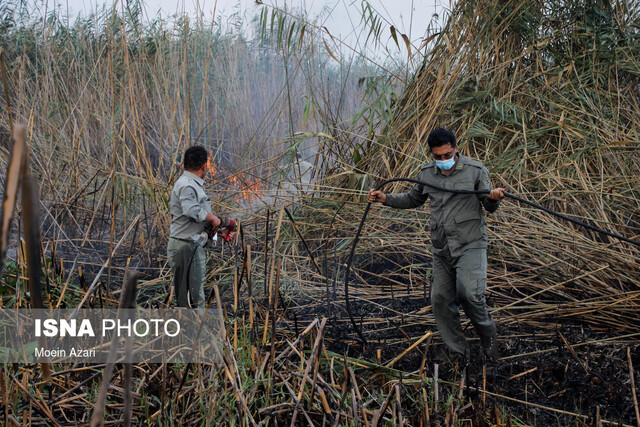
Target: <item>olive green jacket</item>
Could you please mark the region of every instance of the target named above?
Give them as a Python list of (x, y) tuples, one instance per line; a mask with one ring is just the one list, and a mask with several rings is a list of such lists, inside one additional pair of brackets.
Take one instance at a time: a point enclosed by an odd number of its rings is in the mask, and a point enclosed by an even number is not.
[[(385, 205), (396, 208), (405, 209), (413, 208), (423, 205), (428, 198), (431, 211), (430, 225), (432, 242), (434, 249), (434, 254), (458, 257), (467, 249), (487, 247), (486, 223), (481, 206), (488, 212), (496, 211), (500, 202), (491, 200), (486, 195), (464, 194), (457, 194), (440, 191), (416, 183), (409, 192), (396, 194), (387, 194)], [(424, 182), (431, 183), (440, 187), (457, 190), (492, 190), (488, 169), (481, 163), (460, 155), (455, 170), (448, 175), (443, 175), (436, 166), (434, 161), (423, 166), (417, 179)]]

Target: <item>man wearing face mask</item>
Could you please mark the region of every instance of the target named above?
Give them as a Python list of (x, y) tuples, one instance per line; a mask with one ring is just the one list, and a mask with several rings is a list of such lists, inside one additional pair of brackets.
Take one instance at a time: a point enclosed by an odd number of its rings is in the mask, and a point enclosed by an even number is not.
[(407, 209), (421, 206), (428, 198), (431, 211), (430, 226), (433, 249), (433, 263), (431, 281), (431, 302), (438, 329), (454, 360), (467, 361), (469, 354), (469, 348), (462, 330), (458, 305), (462, 305), (480, 338), (483, 351), (486, 357), (492, 360), (496, 358), (496, 328), (487, 308), (484, 292), (486, 288), (487, 262), (486, 254), (487, 244), (486, 224), (482, 207), (488, 212), (496, 211), (504, 194), (504, 188), (492, 188), (488, 170), (479, 162), (463, 156), (457, 152), (455, 135), (449, 130), (439, 128), (432, 131), (426, 140), (435, 161), (423, 165), (417, 180), (454, 190), (489, 190), (489, 195), (457, 194), (440, 191), (416, 183), (408, 193), (388, 194), (371, 190), (368, 197), (368, 202), (379, 202), (394, 208)]

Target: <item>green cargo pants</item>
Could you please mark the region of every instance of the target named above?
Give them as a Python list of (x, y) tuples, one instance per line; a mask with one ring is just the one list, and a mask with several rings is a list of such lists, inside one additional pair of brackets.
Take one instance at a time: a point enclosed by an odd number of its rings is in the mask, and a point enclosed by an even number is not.
[(489, 345), (496, 335), (495, 325), (487, 309), (485, 297), (487, 266), (486, 249), (466, 249), (460, 257), (434, 255), (433, 262), (431, 292), (431, 303), (437, 326), (445, 343), (451, 352), (460, 354), (468, 358), (469, 354), (468, 346), (462, 330), (459, 309), (460, 304), (464, 309), (465, 313), (472, 323), (481, 340), (483, 346)]
[(176, 302), (178, 307), (190, 307), (195, 308), (203, 306), (205, 302), (204, 289), (204, 285), (206, 265), (206, 257), (204, 248), (198, 246), (192, 261), (189, 274), (187, 276), (187, 270), (193, 251), (193, 243), (170, 238), (168, 244), (167, 253), (168, 261), (172, 271)]

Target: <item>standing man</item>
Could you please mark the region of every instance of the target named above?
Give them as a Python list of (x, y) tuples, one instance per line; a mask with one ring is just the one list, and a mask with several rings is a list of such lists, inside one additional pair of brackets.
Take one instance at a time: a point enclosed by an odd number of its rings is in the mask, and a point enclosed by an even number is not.
[(204, 284), (206, 269), (206, 258), (203, 246), (197, 246), (192, 237), (204, 232), (208, 223), (216, 230), (222, 226), (220, 233), (224, 236), (228, 234), (233, 235), (233, 220), (227, 219), (223, 222), (221, 218), (212, 214), (210, 199), (204, 189), (204, 178), (207, 173), (208, 153), (203, 146), (191, 146), (185, 151), (183, 160), (184, 172), (176, 182), (171, 194), (170, 205), (170, 211), (172, 218), (167, 253), (169, 264), (174, 276), (173, 282), (178, 307), (192, 307), (197, 308), (203, 306), (205, 301), (204, 292)]
[(398, 194), (385, 194), (379, 191), (369, 191), (368, 202), (379, 202), (395, 208), (406, 209), (422, 206), (428, 198), (431, 211), (430, 226), (433, 249), (433, 259), (431, 293), (432, 308), (438, 329), (454, 360), (466, 361), (469, 355), (469, 349), (461, 327), (458, 305), (462, 305), (480, 338), (484, 354), (490, 359), (496, 359), (496, 328), (487, 308), (484, 292), (486, 288), (487, 266), (487, 241), (486, 224), (481, 206), (488, 212), (496, 211), (504, 194), (504, 188), (492, 189), (488, 170), (479, 162), (463, 156), (457, 152), (455, 135), (449, 130), (439, 128), (432, 131), (427, 138), (429, 149), (435, 160), (422, 167), (418, 180), (449, 189), (460, 190), (485, 190), (490, 192), (484, 195), (447, 193), (416, 183), (409, 192)]

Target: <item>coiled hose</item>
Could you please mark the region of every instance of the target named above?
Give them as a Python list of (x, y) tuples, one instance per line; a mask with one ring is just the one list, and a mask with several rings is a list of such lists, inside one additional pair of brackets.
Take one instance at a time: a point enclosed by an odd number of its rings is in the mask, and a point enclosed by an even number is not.
[[(555, 216), (577, 225), (602, 234), (627, 242), (640, 247), (640, 242), (580, 221), (505, 191), (504, 196), (541, 210)], [(354, 238), (345, 269), (344, 287), (346, 308), (351, 322), (357, 333), (361, 341), (365, 344), (367, 342), (355, 321), (351, 309), (349, 295), (349, 275), (356, 247), (365, 221), (372, 203), (368, 203), (366, 207)], [(408, 182), (429, 187), (439, 191), (457, 194), (469, 194), (480, 195), (489, 194), (489, 190), (455, 190), (449, 189), (415, 179), (407, 178), (393, 178), (383, 182), (376, 187), (375, 192), (388, 184), (395, 182)]]

